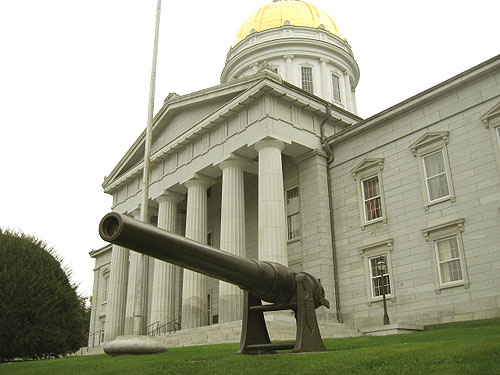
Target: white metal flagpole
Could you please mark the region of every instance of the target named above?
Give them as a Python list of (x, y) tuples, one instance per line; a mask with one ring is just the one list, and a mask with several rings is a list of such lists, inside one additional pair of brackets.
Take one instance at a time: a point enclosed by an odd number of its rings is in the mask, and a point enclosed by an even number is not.
[[(147, 124), (145, 138), (145, 147), (142, 190), (141, 221), (148, 223), (149, 180), (150, 178), (150, 163), (152, 136), (152, 127), (154, 107), (156, 76), (156, 70), (158, 50), (159, 31), (161, 8), (161, 0), (157, 1), (156, 19), (154, 43), (150, 87)], [(134, 312), (133, 335), (139, 335), (144, 334), (143, 329), (144, 301), (144, 255), (141, 254), (138, 259), (136, 273), (137, 274), (135, 288)]]

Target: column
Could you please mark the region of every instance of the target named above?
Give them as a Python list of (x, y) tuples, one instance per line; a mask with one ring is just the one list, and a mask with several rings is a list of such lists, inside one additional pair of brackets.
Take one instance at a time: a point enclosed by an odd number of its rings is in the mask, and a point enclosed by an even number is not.
[[(222, 250), (241, 257), (245, 257), (245, 219), (244, 174), (243, 170), (244, 162), (240, 160), (230, 160), (222, 162), (219, 166), (222, 171), (222, 192), (221, 215), (220, 248)], [(220, 281), (219, 284), (219, 322), (224, 323), (242, 319), (242, 309), (243, 295), (241, 289), (235, 285)]]
[(286, 237), (286, 226), (281, 151), (284, 146), (283, 142), (276, 140), (265, 140), (257, 142), (255, 147), (259, 154), (258, 169), (258, 254), (259, 260), (273, 261), (288, 266), (288, 259)]
[(293, 81), (293, 70), (292, 61), (294, 57), (293, 55), (286, 55), (284, 56), (285, 60), (285, 80), (291, 83), (295, 83)]
[[(207, 325), (207, 299), (206, 276), (186, 269), (184, 269), (183, 282), (182, 315), (182, 319), (181, 323), (182, 329), (187, 329)], [(207, 189), (213, 182), (202, 178), (197, 178), (188, 181), (184, 184), (188, 190), (187, 199), (186, 222), (186, 237), (202, 243), (206, 244), (207, 230)]]
[(95, 324), (96, 326), (97, 305), (102, 301), (99, 301), (99, 283), (100, 269), (95, 267), (94, 271), (94, 275), (93, 290), (91, 304), (90, 322), (89, 329), (89, 335), (88, 346), (89, 348), (94, 347), (94, 344), (98, 341), (92, 336), (96, 330)]
[(328, 60), (323, 58), (319, 58), (320, 66), (320, 70), (321, 92), (321, 97), (326, 100), (330, 101), (329, 88), (328, 90), (329, 85), (328, 84), (329, 82), (327, 69), (327, 65)]
[(108, 293), (108, 297), (106, 317), (105, 334), (105, 341), (108, 342), (114, 340), (116, 336), (123, 335), (124, 331), (126, 301), (127, 293), (128, 263), (129, 253), (128, 249), (119, 246), (113, 245), (112, 252), (110, 270), (110, 277)]
[[(139, 259), (142, 255), (134, 251), (130, 251), (130, 258), (128, 276), (128, 282), (126, 300), (125, 320), (124, 331), (124, 335), (133, 335), (134, 321), (135, 299), (135, 294), (137, 275), (137, 266)], [(140, 220), (140, 209), (138, 208), (129, 213), (135, 220)]]
[[(152, 295), (151, 314), (150, 319), (151, 323), (159, 321), (159, 326), (172, 321), (177, 317), (175, 311), (175, 275), (177, 267), (172, 264), (156, 259), (155, 260), (152, 287)], [(156, 199), (159, 204), (158, 217), (158, 227), (166, 230), (175, 234), (177, 214), (177, 204), (184, 197), (180, 194), (166, 191), (165, 193)], [(165, 327), (168, 332), (171, 327)]]
[[(335, 320), (335, 291), (332, 240), (331, 235), (327, 169), (327, 158), (322, 153), (313, 151), (301, 157), (297, 160), (299, 180), (300, 209), (302, 232), (301, 238), (302, 246), (302, 270), (320, 279), (325, 291), (326, 297), (332, 305), (330, 309), (322, 307), (316, 311), (318, 317), (327, 320)], [(321, 259), (321, 264), (318, 264), (318, 259)]]
[(344, 74), (344, 85), (345, 91), (346, 105), (346, 109), (351, 112), (354, 112), (353, 97), (353, 95), (348, 71), (344, 71), (343, 76)]

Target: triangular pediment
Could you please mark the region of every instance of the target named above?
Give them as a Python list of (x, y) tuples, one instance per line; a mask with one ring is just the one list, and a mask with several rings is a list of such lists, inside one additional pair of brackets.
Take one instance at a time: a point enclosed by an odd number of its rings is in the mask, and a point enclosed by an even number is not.
[(417, 150), (438, 142), (444, 144), (448, 144), (448, 139), (449, 133), (447, 130), (442, 132), (433, 132), (427, 133), (422, 136), (410, 145), (410, 149), (414, 154)]
[(482, 122), (488, 127), (492, 126), (496, 126), (500, 124), (500, 102), (499, 102), (481, 117)]
[[(213, 127), (226, 121), (233, 116), (245, 117), (245, 110), (252, 103), (264, 96), (271, 95), (285, 101), (291, 106), (296, 107), (298, 111), (310, 111), (316, 113), (319, 117), (324, 118), (328, 110), (324, 100), (309, 95), (293, 85), (282, 82), (277, 75), (265, 71), (252, 76), (230, 82), (233, 86), (230, 90), (227, 83), (195, 93), (177, 97), (171, 97), (156, 116), (153, 125), (152, 163), (180, 150), (188, 144), (196, 142)], [(144, 156), (144, 146), (145, 130), (102, 184), (105, 192), (111, 192), (125, 181), (132, 177), (142, 175), (142, 164)], [(356, 123), (360, 121), (359, 117), (342, 109), (330, 108), (330, 117), (347, 125)]]
[(383, 169), (384, 159), (382, 158), (366, 158), (356, 164), (355, 165), (351, 170), (352, 176), (356, 176), (370, 170), (379, 170)]

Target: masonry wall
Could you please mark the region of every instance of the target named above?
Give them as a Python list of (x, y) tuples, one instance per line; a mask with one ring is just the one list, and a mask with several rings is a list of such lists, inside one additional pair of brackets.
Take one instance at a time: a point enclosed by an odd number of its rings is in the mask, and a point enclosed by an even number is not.
[(104, 277), (109, 276), (111, 256), (111, 250), (101, 252), (95, 259), (94, 281), (92, 293), (91, 310), (88, 347), (92, 347), (99, 346), (102, 342), (103, 336), (100, 331), (104, 329), (104, 324), (106, 317), (107, 300), (104, 296), (104, 284), (105, 286)]
[[(388, 302), (390, 321), (424, 324), (495, 317), (500, 315), (500, 181), (494, 149), (497, 141), (479, 118), (500, 102), (500, 74), (496, 73), (460, 87), (429, 103), (425, 103), (339, 144), (334, 144), (335, 161), (330, 171), (333, 182), (333, 204), (339, 273), (340, 302), (344, 320), (357, 328), (382, 324), (382, 303), (373, 300), (369, 294), (369, 275), (362, 252), (372, 244), (392, 242), (391, 258), (393, 295)], [(418, 160), (409, 146), (427, 133), (449, 131), (447, 148), (452, 180), (456, 198), (425, 207), (423, 190), (425, 186), (418, 168)], [(465, 266), (469, 284), (442, 289), (436, 288), (435, 275), (436, 265), (433, 256), (432, 241), (427, 241), (421, 230), (460, 219), (464, 220), (462, 235)], [(362, 226), (357, 182), (352, 173), (352, 168), (368, 158), (383, 159), (382, 179), (387, 221)]]

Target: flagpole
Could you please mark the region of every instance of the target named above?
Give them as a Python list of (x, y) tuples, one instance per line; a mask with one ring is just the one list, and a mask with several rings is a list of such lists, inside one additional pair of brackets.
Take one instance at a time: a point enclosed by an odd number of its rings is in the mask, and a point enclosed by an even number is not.
[[(161, 10), (161, 0), (157, 0), (157, 5), (153, 54), (150, 87), (148, 109), (148, 114), (145, 138), (145, 148), (142, 187), (142, 197), (140, 211), (140, 217), (143, 222), (148, 223), (148, 212), (150, 168), (151, 147), (152, 139), (152, 127), (154, 108), (156, 77), (156, 70), (158, 50), (159, 31)], [(133, 335), (139, 335), (144, 334), (142, 325), (144, 312), (144, 255), (141, 254), (138, 259), (136, 271), (135, 297), (134, 304), (134, 312)]]

